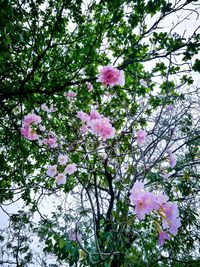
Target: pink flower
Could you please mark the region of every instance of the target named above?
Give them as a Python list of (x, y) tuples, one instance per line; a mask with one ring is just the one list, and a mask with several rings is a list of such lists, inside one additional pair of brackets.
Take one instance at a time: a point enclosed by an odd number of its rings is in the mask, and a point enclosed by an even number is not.
[(92, 133), (95, 134), (99, 134), (99, 136), (102, 130), (103, 125), (102, 124), (102, 119), (98, 119), (96, 120), (92, 120), (89, 125), (90, 125)]
[(46, 139), (41, 139), (40, 143), (43, 144), (47, 145), (47, 141), (49, 141), (45, 138)]
[(91, 132), (91, 133), (100, 135), (104, 141), (108, 139), (109, 138), (113, 138), (115, 134), (115, 128), (113, 127), (112, 126), (109, 119), (101, 116), (98, 111), (94, 110), (91, 110), (90, 115), (87, 114), (82, 111), (80, 111), (77, 113), (77, 117), (82, 120), (82, 122), (86, 123), (87, 125), (82, 126), (81, 130), (82, 132), (86, 132), (89, 128)]
[(64, 173), (59, 173), (56, 178), (57, 184), (60, 185), (67, 183), (66, 182), (66, 177)]
[(25, 125), (29, 125), (34, 123), (36, 125), (40, 123), (42, 122), (40, 121), (42, 121), (40, 116), (33, 114), (28, 114), (28, 115), (24, 117), (23, 124)]
[(58, 147), (57, 146), (57, 139), (54, 137), (49, 137), (47, 141), (47, 144), (52, 148)]
[(27, 139), (31, 141), (39, 139), (39, 137), (35, 130), (32, 129), (31, 126), (28, 125), (24, 125), (21, 129), (21, 134)]
[(150, 213), (153, 209), (157, 209), (157, 203), (155, 202), (155, 198), (152, 193), (148, 192), (143, 192), (139, 193), (136, 200), (135, 201), (135, 213), (136, 213), (139, 220), (143, 220), (145, 217), (145, 215)]
[(119, 70), (111, 65), (106, 65), (108, 66), (104, 66), (100, 71), (100, 73), (97, 81), (101, 82), (104, 86), (109, 85), (111, 87), (113, 87), (115, 85), (119, 85), (124, 86), (125, 82), (124, 74), (123, 70)]
[(28, 134), (27, 139), (31, 141), (34, 140), (38, 140), (39, 138), (38, 134), (37, 134), (35, 130), (34, 132), (34, 130), (30, 128), (29, 135)]
[(141, 129), (137, 131), (137, 141), (138, 145), (142, 146), (143, 145), (146, 143), (147, 139), (147, 132)]
[(170, 238), (168, 234), (166, 232), (162, 231), (159, 233), (158, 244), (159, 246), (163, 246), (163, 245), (165, 242), (165, 240), (170, 240)]
[(168, 201), (169, 197), (167, 195), (163, 194), (158, 194), (160, 195), (156, 196), (156, 201), (159, 205), (160, 206), (161, 206)]
[(78, 233), (77, 233), (73, 230), (69, 230), (68, 232), (68, 236), (69, 240), (74, 241), (79, 241), (80, 244), (82, 241), (82, 236)]
[(30, 126), (28, 125), (24, 125), (21, 129), (21, 134), (25, 137), (27, 138), (29, 135), (30, 130)]
[(22, 123), (21, 133), (23, 136), (29, 140), (37, 140), (39, 137), (35, 130), (31, 128), (32, 124), (39, 125), (37, 124), (41, 123), (41, 117), (37, 115), (33, 114), (28, 114), (28, 115), (24, 117), (23, 124)]
[(115, 129), (110, 123), (109, 119), (105, 118), (101, 118), (103, 119), (98, 119), (92, 120), (90, 124), (92, 133), (100, 135), (104, 141), (110, 138), (113, 138), (115, 134)]
[(57, 111), (57, 107), (53, 106), (53, 105), (52, 103), (49, 109), (48, 106), (46, 104), (42, 104), (41, 107), (41, 109), (47, 112), (48, 113), (52, 112), (56, 112)]
[(83, 125), (80, 129), (82, 133), (86, 133), (88, 130), (88, 129), (87, 125)]
[(50, 112), (55, 112), (59, 109), (57, 107), (52, 104), (51, 105), (49, 111)]
[(41, 109), (46, 112), (49, 112), (49, 110), (48, 106), (44, 103), (41, 105)]
[(130, 201), (135, 205), (135, 209), (134, 211), (137, 215), (137, 216), (140, 220), (144, 219), (146, 214), (148, 214), (153, 210), (158, 210), (159, 208), (159, 204), (157, 201), (156, 197), (151, 193), (147, 191), (146, 193), (144, 190), (144, 184), (141, 182), (137, 182), (139, 181), (135, 182), (133, 187), (131, 190)]
[(68, 236), (69, 240), (74, 241), (76, 241), (76, 234), (73, 230), (69, 230), (68, 232)]
[(144, 187), (144, 183), (137, 181), (136, 181), (133, 186), (130, 192), (131, 192), (130, 199), (132, 202), (136, 202), (135, 201), (142, 191), (143, 191)]
[(46, 172), (48, 176), (53, 177), (56, 175), (57, 171), (57, 165), (49, 165), (48, 168), (47, 172)]
[(89, 92), (93, 91), (93, 86), (90, 82), (86, 82), (87, 88)]
[(167, 111), (173, 111), (174, 110), (174, 106), (171, 104), (169, 105), (167, 105), (166, 108)]
[(86, 123), (90, 121), (90, 116), (82, 111), (78, 111), (80, 112), (77, 112), (77, 116), (81, 121)]
[(90, 113), (90, 120), (95, 119), (101, 119), (102, 117), (99, 113), (99, 112), (95, 110), (91, 110)]
[(176, 235), (178, 231), (178, 229), (181, 225), (181, 220), (180, 222), (178, 207), (176, 203), (166, 202), (162, 207), (162, 211), (164, 214), (165, 218), (163, 218), (163, 228), (169, 228), (169, 231), (174, 235)]
[(71, 163), (73, 164), (69, 164), (65, 169), (65, 173), (69, 174), (70, 175), (77, 171), (77, 168), (75, 163)]
[(164, 204), (163, 204), (162, 208), (165, 214), (166, 218), (170, 221), (172, 221), (178, 217), (179, 217), (179, 212), (178, 207), (176, 203), (168, 202)]
[(175, 236), (176, 236), (178, 232), (178, 228), (181, 226), (181, 222), (179, 217), (175, 219), (174, 219), (169, 226), (169, 229), (170, 233), (174, 235)]
[(65, 165), (68, 161), (69, 160), (67, 156), (62, 154), (61, 153), (58, 157), (58, 161), (60, 164), (61, 165)]
[(70, 90), (68, 92), (64, 94), (65, 98), (66, 96), (68, 100), (73, 100), (76, 96), (78, 94)]
[(169, 163), (172, 169), (173, 168), (174, 168), (176, 164), (176, 158), (174, 154), (170, 151), (168, 151), (169, 157)]
[(102, 139), (105, 141), (108, 139), (113, 138), (115, 136), (115, 132), (116, 132), (115, 128), (110, 125), (112, 124), (107, 124), (105, 127), (105, 124), (101, 134)]

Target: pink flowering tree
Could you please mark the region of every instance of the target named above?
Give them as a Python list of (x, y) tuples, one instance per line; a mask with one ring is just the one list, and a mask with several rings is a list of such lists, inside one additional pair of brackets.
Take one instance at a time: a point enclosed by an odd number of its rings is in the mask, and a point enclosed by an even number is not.
[(102, 267), (143, 266), (198, 266), (199, 214), (200, 143), (199, 102), (198, 74), (200, 67), (198, 56), (199, 46), (198, 19), (199, 5), (196, 0), (170, 1), (60, 1), (19, 1), (5, 1), (0, 10), (1, 23), (4, 28), (0, 36), (1, 53), (0, 60), (0, 136), (1, 140), (0, 159), (0, 203), (2, 223), (0, 235), (1, 249), (0, 265), (31, 266), (64, 266), (98, 266)]

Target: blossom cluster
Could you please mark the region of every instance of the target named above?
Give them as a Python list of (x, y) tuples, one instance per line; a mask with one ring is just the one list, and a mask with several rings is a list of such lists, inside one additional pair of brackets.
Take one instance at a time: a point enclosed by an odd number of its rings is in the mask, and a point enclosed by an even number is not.
[(51, 148), (56, 148), (58, 146), (57, 142), (57, 138), (55, 134), (56, 133), (49, 133), (47, 138), (45, 138), (41, 139), (41, 144), (43, 144), (47, 145)]
[[(179, 216), (179, 212), (177, 204), (172, 202), (168, 202), (168, 196), (163, 194), (154, 195), (153, 193), (144, 190), (144, 183), (136, 181), (133, 187), (130, 192), (131, 193), (130, 197), (130, 201), (134, 204), (135, 207), (134, 212), (137, 216), (139, 220), (144, 220), (145, 216), (149, 214), (153, 211), (155, 211), (162, 221), (162, 225), (163, 229), (168, 229), (171, 234), (175, 236), (176, 234), (177, 236), (178, 229), (181, 225), (180, 219)], [(157, 222), (157, 227), (159, 234), (159, 245), (163, 245), (164, 244), (164, 240), (168, 240), (169, 238), (168, 234), (161, 230), (161, 228)]]
[[(156, 195), (144, 189), (144, 183), (140, 182), (135, 182), (130, 192), (130, 200), (134, 207), (134, 212), (137, 216), (139, 220), (144, 220), (146, 216), (154, 212), (157, 219), (156, 223), (156, 228), (159, 234), (158, 243), (161, 247), (165, 241), (170, 239), (170, 234), (175, 236), (178, 232), (178, 229), (181, 225), (177, 203), (167, 201), (170, 199), (164, 194), (158, 194)], [(81, 120), (83, 124), (80, 130), (83, 133), (91, 132), (90, 133), (101, 137), (103, 141), (114, 137), (116, 130), (112, 125), (109, 118), (103, 117), (97, 110), (92, 109), (89, 114), (86, 113), (81, 110), (77, 112), (77, 117)], [(52, 132), (46, 133), (45, 138), (38, 135), (37, 130), (41, 132), (45, 132), (45, 127), (41, 125), (42, 118), (35, 114), (28, 114), (24, 119), (22, 124), (21, 133), (23, 136), (29, 140), (38, 140), (42, 144), (48, 145), (50, 148), (54, 148), (58, 147), (57, 135)], [(75, 163), (69, 163), (69, 159), (67, 155), (63, 154), (58, 154), (57, 164), (49, 165), (46, 174), (50, 177), (55, 177), (57, 184), (60, 185), (65, 184), (67, 179), (67, 175), (70, 175), (77, 171), (77, 167)], [(116, 85), (124, 86), (125, 82), (124, 72), (110, 65), (106, 65), (101, 69), (97, 81), (103, 85), (112, 87)], [(136, 133), (137, 143), (140, 147), (146, 144), (147, 140), (147, 131), (140, 129)], [(176, 158), (170, 149), (168, 152), (168, 158), (171, 168), (174, 168), (176, 164)], [(73, 101), (78, 94), (70, 90), (63, 95), (70, 101)], [(49, 113), (57, 111), (56, 107), (52, 105), (49, 108), (46, 104), (42, 104), (41, 109), (46, 112)], [(82, 240), (77, 235), (75, 231), (71, 230), (68, 233), (68, 238), (73, 241)], [(85, 82), (89, 93), (93, 91), (93, 85), (89, 82)], [(173, 105), (166, 106), (166, 111), (173, 111)], [(147, 87), (147, 83), (143, 80), (140, 80), (141, 85)], [(171, 174), (165, 173), (164, 176), (166, 178)], [(107, 96), (109, 97), (111, 93), (107, 92)]]
[(87, 132), (89, 130), (92, 134), (96, 134), (100, 136), (104, 141), (110, 138), (113, 138), (115, 134), (115, 128), (113, 127), (112, 126), (109, 119), (102, 116), (102, 114), (101, 116), (97, 110), (91, 110), (90, 114), (89, 114), (84, 113), (86, 112), (80, 111), (77, 113), (77, 117), (85, 124), (81, 127), (81, 131), (83, 132)]
[(139, 146), (141, 146), (145, 144), (147, 140), (147, 132), (141, 129), (137, 131), (137, 142)]
[(78, 93), (73, 92), (75, 91), (70, 90), (66, 93), (64, 93), (64, 95), (68, 100), (72, 100), (76, 98), (77, 94)]
[(116, 85), (124, 86), (125, 82), (125, 79), (123, 70), (119, 70), (111, 65), (106, 65), (108, 66), (104, 66), (100, 71), (99, 77), (98, 77), (97, 81), (102, 83), (104, 86), (109, 85), (111, 87), (115, 86)]
[[(55, 133), (51, 132), (49, 133), (47, 138), (43, 138), (42, 140), (41, 136), (35, 131), (38, 129), (42, 132), (45, 131), (45, 126), (41, 125), (42, 120), (40, 116), (37, 115), (32, 113), (33, 114), (27, 114), (29, 115), (25, 116), (23, 122), (22, 121), (21, 133), (25, 138), (31, 141), (35, 140), (39, 140), (40, 143), (43, 144), (49, 145), (51, 148), (55, 148), (58, 146), (57, 141), (57, 139)], [(50, 112), (49, 110), (47, 111), (46, 109), (46, 112)], [(44, 107), (43, 105), (43, 109), (44, 111)], [(47, 105), (46, 107), (48, 108)], [(52, 110), (51, 112), (53, 112)]]
[(41, 109), (46, 112), (48, 113), (55, 112), (58, 110), (57, 107), (55, 107), (52, 103), (49, 108), (44, 102), (41, 106)]
[[(58, 173), (58, 169), (57, 171), (58, 165), (49, 165), (48, 168), (47, 172), (46, 172), (48, 176), (52, 177), (56, 177), (57, 184), (60, 185), (65, 184), (66, 182), (66, 174), (70, 175), (77, 171), (77, 167), (75, 163), (71, 163), (66, 166), (63, 172)], [(69, 159), (66, 155), (62, 154), (61, 153), (58, 157), (58, 164), (62, 166), (65, 166)]]
[(27, 114), (29, 115), (25, 116), (22, 124), (21, 130), (21, 134), (26, 138), (29, 140), (37, 140), (39, 137), (35, 129), (36, 126), (41, 123), (41, 117), (35, 114)]

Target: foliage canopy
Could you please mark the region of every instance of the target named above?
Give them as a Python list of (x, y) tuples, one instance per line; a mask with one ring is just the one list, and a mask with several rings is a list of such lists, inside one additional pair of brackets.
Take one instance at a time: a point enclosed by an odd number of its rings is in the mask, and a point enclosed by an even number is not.
[[(200, 70), (200, 61), (197, 57), (200, 45), (200, 36), (198, 22), (199, 4), (197, 0), (148, 0), (89, 1), (75, 0), (0, 0), (0, 7), (0, 194), (0, 206), (3, 212), (9, 216), (9, 227), (3, 230), (0, 235), (1, 247), (0, 263), (4, 266), (11, 264), (18, 266), (94, 266), (110, 267), (135, 266), (197, 266), (199, 259), (199, 222), (198, 213), (200, 166), (199, 90), (196, 77)], [(134, 213), (134, 206), (129, 199), (131, 189), (136, 181), (142, 181), (150, 192), (165, 192), (169, 197), (170, 201), (178, 203), (182, 225), (177, 236), (166, 242), (162, 248), (157, 246), (158, 235), (155, 225), (160, 219), (151, 213), (140, 221)], [(109, 119), (116, 131), (114, 138), (105, 140), (93, 134), (81, 132), (82, 121), (77, 118), (77, 112), (82, 110), (88, 114), (91, 109), (97, 109), (100, 114)], [(29, 141), (20, 134), (24, 117), (31, 112), (41, 116), (45, 131), (39, 130), (40, 136), (57, 135), (58, 146), (53, 148), (37, 140)], [(65, 185), (57, 185), (54, 177), (49, 177), (46, 172), (49, 165), (57, 164), (59, 154), (67, 154), (70, 162), (77, 164), (77, 172), (67, 176)], [(102, 86), (97, 80), (101, 67), (111, 64), (125, 72), (125, 86)], [(138, 146), (136, 132), (139, 128), (147, 131), (147, 143), (143, 146)], [(35, 256), (30, 244), (37, 237), (41, 241), (41, 257)], [(177, 157), (177, 164), (173, 169), (167, 161), (169, 149)], [(19, 202), (24, 205), (18, 212), (9, 212), (9, 207)], [(41, 108), (42, 104), (58, 108), (55, 112), (48, 113)], [(186, 27), (185, 21), (195, 25), (183, 32), (180, 26)], [(72, 99), (65, 97), (70, 90), (76, 93), (76, 97)], [(52, 206), (51, 215), (43, 209), (43, 205)], [(94, 89), (89, 93), (86, 82), (92, 83)], [(75, 234), (75, 240), (68, 234), (73, 230)], [(63, 172), (63, 167), (59, 165), (59, 172)], [(167, 173), (170, 177), (162, 178)], [(174, 109), (169, 111), (170, 104)]]

